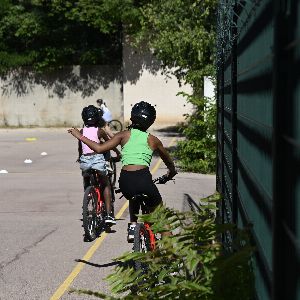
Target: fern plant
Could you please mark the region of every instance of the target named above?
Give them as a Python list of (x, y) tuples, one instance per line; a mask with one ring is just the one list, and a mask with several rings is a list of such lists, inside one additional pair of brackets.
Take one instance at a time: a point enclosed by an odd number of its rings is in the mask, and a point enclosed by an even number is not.
[[(118, 296), (110, 296), (95, 292), (81, 290), (77, 292), (96, 296), (105, 299), (156, 299), (223, 300), (247, 300), (253, 299), (253, 274), (251, 266), (251, 255), (254, 248), (249, 244), (247, 230), (237, 230), (232, 224), (218, 225), (215, 220), (216, 196), (205, 199), (206, 204), (201, 203), (200, 210), (195, 212), (181, 212), (161, 206), (155, 210), (152, 214), (141, 216), (142, 220), (153, 223), (152, 228), (155, 233), (160, 233), (171, 229), (174, 234), (158, 241), (158, 246), (155, 251), (146, 253), (127, 253), (116, 259), (122, 262), (107, 279), (111, 285), (113, 294)], [(226, 231), (235, 237), (230, 251), (226, 251), (219, 239), (220, 235)], [(136, 272), (131, 264), (132, 260), (137, 260), (147, 265), (147, 273)]]

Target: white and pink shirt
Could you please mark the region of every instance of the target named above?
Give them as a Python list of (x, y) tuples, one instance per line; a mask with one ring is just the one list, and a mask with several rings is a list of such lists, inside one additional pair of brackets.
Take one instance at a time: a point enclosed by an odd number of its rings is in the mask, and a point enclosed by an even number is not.
[[(99, 141), (98, 132), (98, 127), (83, 127), (83, 131), (82, 132), (83, 136), (87, 137), (89, 139), (98, 143), (101, 141)], [(95, 152), (91, 149), (85, 144), (81, 142), (82, 148), (82, 154), (87, 154)]]

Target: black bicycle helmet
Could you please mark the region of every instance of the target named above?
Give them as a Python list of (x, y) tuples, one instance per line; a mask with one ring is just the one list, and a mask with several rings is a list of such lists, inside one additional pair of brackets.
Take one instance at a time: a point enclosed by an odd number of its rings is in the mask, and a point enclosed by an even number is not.
[(136, 103), (132, 108), (131, 112), (131, 116), (130, 120), (132, 121), (132, 126), (136, 128), (138, 128), (142, 130), (147, 130), (154, 122), (156, 118), (156, 112), (155, 107), (148, 103), (144, 101), (143, 101)]
[(99, 109), (92, 105), (90, 105), (88, 106), (83, 108), (82, 113), (82, 118), (84, 122), (85, 126), (98, 126), (100, 119)]

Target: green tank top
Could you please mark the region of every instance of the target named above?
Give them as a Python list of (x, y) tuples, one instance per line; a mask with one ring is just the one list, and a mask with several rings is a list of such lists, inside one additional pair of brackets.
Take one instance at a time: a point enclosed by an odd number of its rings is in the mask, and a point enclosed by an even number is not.
[(122, 159), (121, 157), (122, 166), (129, 165), (144, 165), (149, 166), (151, 162), (153, 152), (151, 148), (149, 147), (148, 143), (148, 139), (149, 133), (141, 131), (137, 129), (130, 129), (130, 137), (126, 144), (122, 147), (121, 151)]

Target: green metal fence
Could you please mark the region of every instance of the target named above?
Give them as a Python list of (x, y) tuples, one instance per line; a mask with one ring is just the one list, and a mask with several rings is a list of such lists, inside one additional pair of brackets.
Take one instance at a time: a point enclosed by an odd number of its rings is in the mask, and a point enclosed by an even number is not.
[[(241, 227), (251, 225), (252, 240), (256, 247), (254, 266), (257, 299), (300, 300), (300, 23), (300, 2), (291, 0), (262, 0), (242, 1), (224, 0), (219, 2), (218, 17), (217, 58), (218, 140), (217, 187), (224, 197), (220, 207), (221, 222), (232, 222)], [(230, 243), (231, 236), (224, 236)]]

